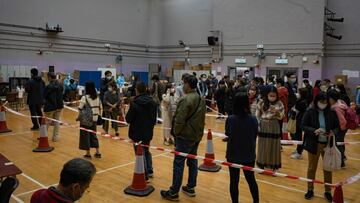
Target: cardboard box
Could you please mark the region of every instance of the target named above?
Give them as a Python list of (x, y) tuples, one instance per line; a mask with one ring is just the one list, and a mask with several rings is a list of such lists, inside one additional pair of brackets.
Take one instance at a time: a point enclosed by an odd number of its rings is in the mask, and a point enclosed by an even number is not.
[(334, 81), (335, 85), (337, 83), (341, 83), (345, 85), (347, 84), (348, 76), (346, 75), (335, 75), (335, 83)]
[(184, 67), (185, 65), (185, 61), (174, 61), (173, 63), (173, 67), (174, 66)]

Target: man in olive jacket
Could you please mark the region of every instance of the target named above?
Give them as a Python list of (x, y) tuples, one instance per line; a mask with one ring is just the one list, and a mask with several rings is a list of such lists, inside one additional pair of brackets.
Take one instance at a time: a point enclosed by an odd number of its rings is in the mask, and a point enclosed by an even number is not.
[[(175, 137), (176, 151), (197, 155), (198, 146), (202, 138), (204, 129), (206, 108), (204, 99), (199, 96), (196, 91), (197, 85), (197, 80), (195, 76), (190, 75), (184, 78), (184, 84), (183, 88), (185, 95), (179, 102), (174, 116), (173, 127), (172, 131)], [(189, 168), (189, 176), (187, 185), (182, 187), (182, 191), (189, 196), (193, 197), (196, 195), (194, 189), (196, 185), (198, 163), (196, 159), (192, 159), (177, 155), (175, 155), (173, 166), (173, 182), (169, 191), (162, 190), (160, 195), (164, 198), (170, 200), (177, 200), (179, 196), (178, 195), (182, 182), (185, 161), (187, 158), (187, 165)]]

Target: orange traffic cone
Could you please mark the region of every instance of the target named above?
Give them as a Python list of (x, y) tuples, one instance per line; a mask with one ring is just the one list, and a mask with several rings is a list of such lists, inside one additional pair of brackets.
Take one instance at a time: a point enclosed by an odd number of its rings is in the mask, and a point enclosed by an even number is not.
[[(215, 163), (212, 163), (210, 160), (204, 159), (203, 165), (202, 163), (199, 167), (198, 166), (199, 170), (211, 172), (218, 172), (221, 168), (221, 166)], [(206, 149), (205, 158), (211, 159), (215, 159), (214, 148), (213, 150), (212, 134), (211, 129), (208, 130), (207, 141), (207, 145)]]
[(5, 109), (2, 105), (0, 108), (0, 133), (5, 133), (13, 131), (7, 128), (5, 113)]
[(147, 196), (154, 191), (154, 187), (150, 185), (147, 185), (145, 178), (144, 159), (143, 155), (143, 151), (141, 146), (140, 143), (137, 147), (136, 154), (135, 169), (133, 177), (132, 185), (131, 185), (124, 189), (125, 194), (133, 195), (138, 196)]
[(42, 117), (41, 121), (40, 130), (40, 134), (38, 147), (33, 149), (33, 152), (50, 152), (54, 150), (54, 147), (50, 147), (49, 145), (47, 133), (47, 129), (46, 122), (44, 117)]
[(336, 187), (334, 191), (333, 200), (334, 203), (344, 203), (343, 194), (342, 186), (341, 185), (339, 185), (337, 186)]

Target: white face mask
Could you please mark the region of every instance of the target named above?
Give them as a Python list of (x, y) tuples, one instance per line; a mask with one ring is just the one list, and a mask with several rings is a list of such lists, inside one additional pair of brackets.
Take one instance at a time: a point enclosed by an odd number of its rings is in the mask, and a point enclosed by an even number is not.
[(202, 81), (205, 82), (206, 80), (206, 78), (202, 78)]
[(245, 78), (246, 76), (248, 79), (249, 75), (250, 74), (245, 74)]
[(109, 87), (108, 90), (109, 91), (113, 91), (113, 88)]
[(327, 106), (327, 104), (324, 104), (320, 102), (317, 103), (319, 109), (322, 110), (324, 110)]
[(296, 79), (290, 79), (289, 82), (291, 83), (295, 83), (296, 81)]

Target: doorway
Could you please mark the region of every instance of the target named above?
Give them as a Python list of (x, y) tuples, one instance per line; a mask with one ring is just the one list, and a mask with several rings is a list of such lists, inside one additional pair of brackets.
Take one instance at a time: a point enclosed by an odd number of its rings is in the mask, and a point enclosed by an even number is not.
[(285, 77), (287, 73), (295, 73), (298, 78), (298, 68), (274, 68), (268, 67), (267, 69), (267, 73), (266, 80), (268, 80), (270, 76), (273, 76), (275, 80), (277, 78), (283, 78), (285, 82), (286, 81)]
[(238, 67), (228, 66), (228, 73), (230, 80), (236, 80), (237, 76), (240, 75), (244, 75), (244, 71), (248, 70), (249, 72), (249, 78), (250, 80), (254, 78), (254, 68), (252, 67)]

